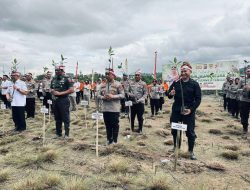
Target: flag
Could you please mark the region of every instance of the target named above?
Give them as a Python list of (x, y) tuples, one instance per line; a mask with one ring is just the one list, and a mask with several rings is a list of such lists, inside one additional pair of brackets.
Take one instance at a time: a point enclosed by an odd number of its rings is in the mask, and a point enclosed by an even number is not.
[(128, 64), (127, 57), (124, 64), (125, 66), (125, 72), (128, 73)]
[(156, 79), (156, 71), (157, 57), (157, 50), (155, 53), (155, 58), (154, 69), (153, 73), (154, 75), (154, 79)]
[(78, 78), (78, 62), (77, 60), (76, 69), (75, 77)]

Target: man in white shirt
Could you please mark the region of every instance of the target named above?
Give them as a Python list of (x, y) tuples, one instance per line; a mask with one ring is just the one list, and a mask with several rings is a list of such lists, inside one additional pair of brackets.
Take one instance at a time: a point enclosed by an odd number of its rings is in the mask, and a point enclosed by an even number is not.
[(2, 100), (6, 106), (6, 108), (10, 108), (11, 107), (10, 102), (7, 101), (6, 96), (7, 91), (8, 87), (12, 84), (11, 83), (8, 79), (9, 79), (8, 75), (3, 75), (3, 79), (1, 85), (2, 94), (1, 95)]
[(80, 83), (76, 77), (74, 80), (74, 82), (73, 86), (76, 93), (76, 103), (79, 104), (80, 102)]
[(6, 97), (9, 102), (11, 102), (12, 112), (12, 117), (15, 124), (15, 130), (20, 132), (26, 130), (25, 114), (26, 96), (28, 92), (26, 84), (22, 81), (20, 80), (20, 76), (21, 76), (19, 72), (12, 72), (11, 77), (13, 82), (11, 84), (8, 88), (7, 90)]

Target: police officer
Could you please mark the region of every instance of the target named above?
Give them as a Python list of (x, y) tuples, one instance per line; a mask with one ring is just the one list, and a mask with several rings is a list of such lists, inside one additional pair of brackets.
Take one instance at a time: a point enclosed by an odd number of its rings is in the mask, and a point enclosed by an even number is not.
[(136, 115), (137, 115), (138, 122), (139, 124), (139, 129), (135, 132), (142, 133), (143, 124), (143, 120), (144, 108), (145, 100), (147, 97), (147, 86), (145, 82), (141, 80), (141, 72), (139, 69), (135, 74), (135, 80), (130, 82), (128, 96), (130, 100), (131, 100), (133, 104), (131, 108), (131, 129), (134, 133), (134, 123)]
[(224, 82), (222, 87), (223, 97), (224, 105), (223, 103), (224, 109), (225, 112), (228, 107), (228, 104), (226, 96), (229, 84), (230, 77), (229, 74), (226, 78), (226, 81)]
[(69, 137), (70, 123), (70, 117), (69, 106), (70, 108), (69, 94), (74, 92), (73, 85), (69, 80), (69, 78), (64, 75), (64, 66), (60, 65), (62, 66), (56, 66), (55, 71), (56, 76), (52, 79), (51, 84), (51, 92), (53, 96), (54, 102), (54, 107), (53, 105), (56, 124), (56, 133), (57, 137), (61, 137), (62, 135), (62, 123), (64, 123), (65, 135), (64, 137), (67, 138)]
[(116, 144), (118, 139), (119, 127), (119, 122), (120, 104), (120, 100), (125, 97), (124, 96), (124, 90), (120, 82), (113, 80), (116, 76), (113, 70), (109, 69), (106, 74), (107, 82), (102, 84), (101, 84), (99, 93), (98, 98), (102, 100), (103, 102), (103, 108), (102, 108), (105, 126), (106, 126), (107, 140), (107, 144), (109, 145), (113, 143)]
[(158, 80), (154, 79), (152, 85), (150, 85), (149, 90), (150, 103), (151, 109), (151, 117), (155, 116), (153, 115), (158, 115), (159, 108), (159, 104), (160, 96), (159, 94), (160, 88), (157, 83), (157, 81)]
[(238, 118), (239, 110), (237, 98), (237, 92), (239, 85), (239, 78), (235, 78), (234, 82), (231, 86), (230, 84), (230, 90), (229, 88), (230, 93), (231, 109), (232, 116)]
[(242, 134), (243, 139), (247, 139), (248, 127), (249, 112), (250, 108), (250, 68), (248, 65), (248, 68), (246, 70), (246, 78), (241, 79), (239, 84), (240, 98), (240, 111), (241, 123), (243, 127), (243, 136)]
[[(193, 152), (196, 136), (194, 129), (195, 127), (195, 112), (199, 105), (200, 105), (201, 99), (201, 89), (198, 83), (189, 77), (191, 76), (192, 70), (190, 63), (184, 61), (181, 67), (181, 77), (178, 81), (174, 81), (170, 87), (168, 94), (169, 99), (174, 97), (174, 102), (172, 108), (172, 112), (170, 120), (170, 122), (176, 122), (174, 123), (182, 122), (185, 124), (187, 124), (187, 128), (186, 135), (188, 139), (188, 150), (190, 154), (190, 158), (194, 160), (196, 159), (196, 158)], [(174, 149), (176, 148), (176, 144), (177, 130), (172, 129), (172, 133), (174, 142)]]
[(128, 115), (128, 107), (125, 106), (125, 103), (128, 99), (128, 92), (130, 80), (129, 81), (128, 75), (127, 73), (123, 73), (123, 78), (121, 82), (122, 85), (124, 89), (125, 95), (126, 96), (122, 99), (121, 100), (121, 112), (126, 115), (127, 113)]
[(26, 103), (25, 110), (27, 114), (26, 118), (34, 118), (35, 116), (35, 94), (36, 96), (35, 89), (35, 83), (32, 79), (32, 73), (27, 73), (26, 76), (26, 80), (25, 82), (27, 87), (28, 93), (26, 96)]
[(42, 87), (44, 99), (43, 100), (43, 105), (47, 106), (45, 107), (48, 108), (49, 108), (49, 105), (47, 101), (50, 100), (52, 100), (52, 96), (50, 91), (50, 87), (52, 78), (52, 74), (49, 70), (46, 74), (46, 75), (43, 81), (42, 82)]

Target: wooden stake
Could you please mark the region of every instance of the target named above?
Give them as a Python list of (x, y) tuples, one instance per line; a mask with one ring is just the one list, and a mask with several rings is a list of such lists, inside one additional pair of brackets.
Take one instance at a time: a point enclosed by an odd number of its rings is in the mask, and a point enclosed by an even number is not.
[(45, 129), (46, 131), (45, 122), (46, 117), (45, 119), (45, 113), (42, 114), (44, 115), (43, 122), (43, 147), (45, 144)]
[(98, 143), (98, 139), (99, 141), (98, 136), (99, 120), (99, 114), (98, 116), (99, 112), (97, 110), (97, 114), (96, 125), (96, 156), (99, 157)]
[(174, 167), (174, 171), (176, 171), (178, 158), (179, 154), (179, 149), (180, 135), (180, 130), (177, 130), (176, 146), (175, 151), (175, 158)]

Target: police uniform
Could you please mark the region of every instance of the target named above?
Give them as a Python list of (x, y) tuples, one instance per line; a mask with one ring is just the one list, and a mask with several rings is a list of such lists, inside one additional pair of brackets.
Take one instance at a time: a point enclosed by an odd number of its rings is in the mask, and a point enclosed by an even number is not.
[(237, 91), (239, 86), (237, 85), (239, 84), (232, 83), (234, 84), (230, 85), (230, 90), (229, 88), (230, 93), (231, 109), (232, 116), (238, 118), (239, 110), (237, 98)]
[(121, 98), (121, 112), (127, 114), (128, 112), (128, 107), (125, 106), (125, 103), (128, 99), (129, 83), (132, 82), (128, 79), (124, 80), (122, 80), (121, 83), (124, 89), (125, 96), (122, 100)]
[[(65, 135), (65, 136), (69, 136), (70, 124), (70, 114), (69, 109), (70, 105), (69, 96), (67, 93), (67, 95), (57, 96), (53, 96), (54, 104), (53, 109), (54, 107), (54, 112), (56, 124), (56, 132), (57, 136), (62, 136), (62, 122), (64, 123)], [(67, 77), (63, 75), (61, 76), (56, 76), (52, 79), (51, 84), (51, 90), (55, 90), (56, 91), (61, 92), (65, 91), (69, 89), (73, 86), (68, 77)]]
[(239, 84), (239, 89), (238, 89), (240, 93), (240, 111), (241, 123), (243, 126), (243, 133), (246, 134), (247, 134), (248, 130), (248, 123), (250, 107), (250, 92), (243, 88), (247, 85), (250, 85), (250, 78), (246, 78), (246, 80), (244, 79), (241, 80)]
[(147, 97), (147, 86), (145, 82), (141, 80), (137, 82), (135, 81), (131, 81), (131, 83), (129, 85), (129, 94), (128, 92), (129, 98), (133, 104), (131, 108), (131, 130), (134, 131), (134, 123), (136, 115), (137, 115), (138, 122), (139, 124), (139, 128), (138, 132), (142, 132), (143, 124), (143, 120), (144, 108), (145, 100)]
[[(119, 130), (119, 123), (120, 103), (120, 99), (124, 98), (124, 90), (120, 82), (114, 80), (113, 82), (109, 82), (103, 83), (101, 84), (98, 96), (98, 99), (100, 99), (103, 101), (102, 108), (104, 118), (104, 122), (106, 127), (107, 138), (108, 144), (115, 143), (117, 143)], [(105, 94), (111, 94), (115, 97), (113, 99), (109, 100), (104, 99)]]
[[(194, 145), (196, 137), (195, 130), (194, 131), (195, 125), (195, 112), (201, 102), (201, 89), (198, 83), (192, 79), (190, 78), (187, 82), (181, 81), (183, 80), (174, 81), (170, 87), (169, 91), (168, 92), (168, 97), (170, 98), (174, 97), (170, 95), (171, 90), (175, 89), (174, 103), (173, 104), (172, 109), (172, 113), (170, 118), (170, 122), (176, 122), (174, 123), (182, 122), (185, 124), (187, 124), (187, 128), (186, 135), (188, 139), (188, 146), (189, 152), (193, 152)], [(189, 115), (185, 115), (181, 114), (182, 106), (182, 99), (181, 84), (183, 91), (184, 107), (191, 110), (191, 112)], [(171, 132), (173, 136), (174, 143), (174, 147), (176, 147), (176, 142), (177, 132), (178, 131), (173, 129)]]
[(49, 105), (47, 101), (50, 100), (52, 100), (52, 95), (50, 91), (50, 87), (52, 79), (51, 78), (49, 79), (50, 78), (45, 78), (42, 82), (43, 95), (44, 97), (43, 101), (43, 105), (47, 107), (45, 108), (49, 108)]
[(228, 103), (227, 102), (226, 96), (229, 84), (229, 81), (228, 80), (224, 82), (222, 87), (223, 97), (224, 102), (223, 107), (224, 105), (224, 111), (226, 111)]
[(152, 84), (149, 89), (150, 100), (151, 112), (152, 116), (157, 115), (158, 115), (159, 107), (159, 103), (160, 97), (159, 93), (160, 89), (159, 85), (155, 83), (156, 84)]
[(35, 89), (35, 82), (32, 80), (25, 82), (27, 87), (28, 93), (26, 96), (26, 103), (25, 110), (27, 114), (26, 118), (34, 118), (35, 116), (35, 94), (36, 96)]

